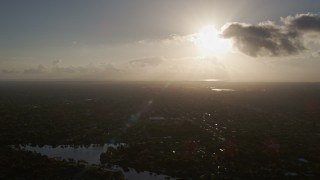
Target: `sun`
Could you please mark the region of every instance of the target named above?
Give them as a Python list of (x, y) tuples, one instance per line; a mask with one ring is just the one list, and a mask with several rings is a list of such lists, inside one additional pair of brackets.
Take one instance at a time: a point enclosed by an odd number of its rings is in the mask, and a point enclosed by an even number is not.
[(204, 26), (199, 32), (195, 34), (195, 37), (194, 42), (197, 47), (201, 53), (202, 54), (206, 56), (215, 56), (223, 54), (231, 50), (231, 43), (227, 40), (220, 37), (220, 32), (213, 26)]

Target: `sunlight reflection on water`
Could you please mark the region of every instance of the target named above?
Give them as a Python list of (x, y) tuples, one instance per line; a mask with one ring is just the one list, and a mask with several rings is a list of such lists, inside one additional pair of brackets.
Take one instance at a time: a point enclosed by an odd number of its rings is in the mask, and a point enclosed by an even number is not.
[(211, 91), (224, 92), (222, 91), (227, 92), (225, 91), (229, 92), (232, 92), (236, 90), (232, 89), (222, 89), (218, 88), (214, 88), (210, 90), (213, 90)]

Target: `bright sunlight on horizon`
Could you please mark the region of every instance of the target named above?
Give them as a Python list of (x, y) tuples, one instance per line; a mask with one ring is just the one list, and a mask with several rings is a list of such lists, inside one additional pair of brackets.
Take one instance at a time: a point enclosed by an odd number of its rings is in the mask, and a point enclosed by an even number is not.
[(110, 0), (72, 0), (68, 1), (58, 0), (48, 3), (44, 1), (36, 0), (21, 1), (15, 0), (4, 0), (0, 9), (1, 18), (0, 39), (0, 80), (60, 80), (137, 81), (196, 81), (204, 79), (221, 79), (229, 81), (287, 81), (320, 81), (320, 16), (319, 11), (320, 1), (308, 0), (283, 0), (279, 1), (231, 0), (220, 1), (212, 0), (203, 0), (199, 1), (189, 0), (132, 0), (128, 1)]
[(194, 42), (196, 46), (199, 50), (201, 54), (201, 55), (208, 56), (218, 56), (231, 51), (232, 48), (231, 41), (223, 38), (221, 36), (221, 32), (216, 29), (213, 25), (208, 25), (201, 28), (198, 33), (195, 34), (195, 37)]

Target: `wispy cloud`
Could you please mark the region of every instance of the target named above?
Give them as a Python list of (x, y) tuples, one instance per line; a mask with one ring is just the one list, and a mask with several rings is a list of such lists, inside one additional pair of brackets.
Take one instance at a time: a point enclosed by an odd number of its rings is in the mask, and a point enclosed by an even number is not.
[(172, 35), (168, 38), (161, 41), (165, 44), (172, 44), (187, 43), (194, 42), (196, 38), (196, 34), (182, 35), (178, 35), (174, 34)]
[(141, 40), (137, 42), (140, 44), (144, 44), (148, 45), (155, 44), (174, 45), (176, 45), (186, 43), (191, 43), (195, 41), (197, 37), (197, 35), (195, 32), (194, 34), (180, 35), (176, 34), (172, 34), (167, 37), (167, 38), (161, 39), (145, 40)]
[[(10, 69), (2, 69), (0, 72), (4, 74), (15, 74), (36, 75), (59, 75), (78, 74), (93, 74), (114, 73), (119, 73), (120, 69), (116, 68), (114, 65), (107, 63), (109, 64), (100, 64), (99, 66), (95, 65), (79, 66), (66, 66), (58, 65), (57, 61), (53, 61), (53, 66), (45, 66), (41, 64), (40, 64), (35, 67), (25, 69), (21, 71), (14, 70)], [(61, 62), (60, 60), (59, 63)]]
[(28, 74), (40, 74), (45, 73), (47, 72), (47, 68), (41, 64), (39, 65), (35, 68), (25, 69), (23, 72), (23, 73)]
[(143, 58), (131, 60), (129, 62), (130, 65), (142, 67), (151, 66), (157, 66), (163, 62), (164, 60), (164, 58), (158, 57), (150, 57), (146, 58)]
[(14, 70), (8, 69), (3, 69), (2, 68), (1, 73), (6, 74), (14, 74), (19, 72)]

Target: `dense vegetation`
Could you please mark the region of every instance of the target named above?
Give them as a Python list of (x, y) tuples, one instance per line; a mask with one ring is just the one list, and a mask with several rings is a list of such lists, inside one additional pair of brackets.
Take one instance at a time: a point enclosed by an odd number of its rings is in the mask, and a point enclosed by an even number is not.
[[(83, 168), (81, 164), (59, 161), (22, 151), (12, 149), (4, 145), (33, 144), (43, 145), (47, 144), (56, 146), (61, 144), (82, 145), (124, 142), (129, 146), (109, 150), (101, 155), (101, 164), (119, 165), (125, 169), (129, 167), (134, 168), (138, 171), (148, 171), (183, 178), (191, 177), (195, 179), (233, 179), (250, 177), (258, 179), (285, 178), (293, 178), (316, 179), (320, 174), (320, 140), (320, 84), (314, 83), (229, 83), (192, 82), (184, 83), (118, 83), (42, 82), (2, 82), (0, 86), (0, 141), (2, 145), (1, 162), (6, 163), (18, 161), (12, 156), (23, 156), (16, 167), (8, 166), (2, 170), (8, 174), (12, 171), (19, 171), (22, 177), (39, 177), (36, 170), (41, 158), (58, 168), (47, 168), (43, 166), (38, 170), (50, 177), (50, 173), (66, 178), (75, 176), (76, 172)], [(220, 92), (212, 91), (213, 86), (217, 88), (230, 88), (236, 91)], [(26, 162), (34, 162), (35, 166), (24, 168)], [(69, 174), (65, 174), (64, 168), (70, 168)], [(97, 167), (95, 174), (99, 174), (101, 170)], [(112, 172), (105, 176), (111, 177)], [(47, 174), (48, 169), (53, 170)]]

